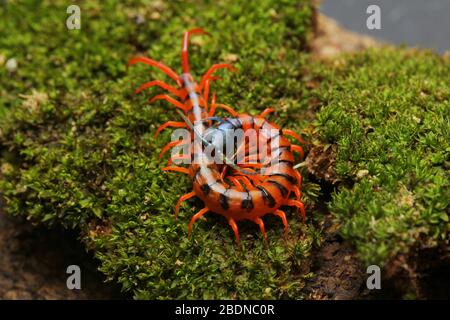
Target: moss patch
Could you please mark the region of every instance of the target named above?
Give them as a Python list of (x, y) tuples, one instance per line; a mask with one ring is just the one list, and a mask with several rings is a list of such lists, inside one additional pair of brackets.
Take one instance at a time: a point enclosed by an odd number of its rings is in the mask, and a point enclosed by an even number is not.
[[(222, 80), (214, 84), (219, 101), (255, 115), (267, 107), (275, 107), (277, 123), (310, 134), (315, 146), (306, 165), (320, 179), (339, 184), (328, 206), (344, 237), (354, 245), (363, 262), (382, 264), (412, 248), (448, 246), (450, 122), (449, 62), (429, 52), (385, 48), (340, 58), (332, 62), (312, 61), (305, 52), (313, 18), (311, 1), (202, 1), (132, 1), (125, 5), (115, 1), (81, 3), (81, 30), (66, 30), (66, 3), (62, 1), (28, 2), (26, 6), (12, 3), (0, 5), (0, 189), (9, 214), (27, 216), (31, 221), (80, 230), (80, 237), (101, 261), (101, 271), (140, 298), (302, 298), (305, 279), (309, 277), (310, 250), (320, 243), (320, 216), (314, 208), (319, 186), (306, 180), (303, 189), (310, 216), (307, 224), (300, 224), (294, 212), (288, 211), (290, 235), (283, 239), (281, 221), (273, 217), (264, 218), (270, 241), (265, 246), (256, 225), (240, 222), (242, 244), (236, 247), (232, 232), (222, 217), (212, 214), (196, 224), (191, 239), (187, 238), (187, 221), (202, 205), (194, 200), (184, 204), (178, 220), (173, 220), (173, 207), (179, 196), (190, 189), (190, 181), (178, 174), (162, 174), (158, 154), (171, 135), (165, 131), (157, 141), (151, 138), (158, 124), (177, 117), (172, 108), (162, 101), (149, 106), (146, 100), (158, 90), (135, 96), (132, 91), (143, 82), (158, 78), (171, 82), (155, 69), (140, 65), (127, 70), (126, 62), (131, 56), (142, 54), (163, 61), (176, 70), (180, 69), (180, 45), (182, 32), (193, 27), (205, 27), (213, 36), (192, 38), (190, 61), (194, 76), (199, 77), (215, 62), (231, 62), (240, 70), (238, 74), (220, 73)], [(8, 71), (6, 60), (17, 61), (17, 69)], [(314, 125), (309, 124), (317, 110)]]
[(382, 49), (345, 57), (328, 64), (317, 66), (313, 74), (321, 81), (320, 88), (311, 93), (321, 106), (316, 118), (317, 143), (323, 145), (335, 145), (337, 150), (335, 169), (341, 184), (328, 207), (341, 226), (341, 234), (355, 245), (359, 255), (365, 262), (382, 264), (399, 254), (407, 253), (411, 248), (433, 248), (441, 244), (448, 245), (450, 185), (449, 165), (450, 147), (450, 92), (449, 88), (450, 70), (449, 62), (429, 52), (394, 49)]
[[(307, 107), (302, 98), (305, 89), (301, 80), (305, 58), (303, 52), (311, 26), (313, 10), (310, 1), (204, 1), (156, 1), (148, 2), (132, 1), (125, 5), (117, 1), (85, 2), (81, 4), (81, 30), (66, 30), (66, 5), (64, 1), (30, 2), (26, 5), (8, 3), (0, 6), (0, 54), (8, 59), (14, 58), (19, 65), (14, 72), (0, 66), (0, 110), (9, 110), (0, 127), (1, 176), (0, 189), (6, 201), (6, 212), (15, 215), (25, 215), (33, 221), (79, 229), (87, 246), (94, 249), (101, 262), (101, 270), (139, 298), (301, 298), (310, 250), (319, 238), (317, 230), (309, 224), (301, 224), (294, 212), (289, 211), (290, 235), (284, 240), (279, 219), (268, 217), (266, 223), (270, 241), (266, 247), (255, 225), (240, 223), (242, 245), (236, 247), (231, 230), (222, 218), (212, 214), (196, 224), (191, 240), (187, 236), (187, 221), (202, 205), (194, 200), (185, 204), (177, 222), (173, 219), (173, 207), (178, 197), (190, 189), (190, 182), (176, 174), (163, 174), (157, 156), (163, 145), (170, 140), (167, 131), (156, 141), (150, 139), (157, 125), (176, 116), (171, 107), (161, 102), (151, 106), (146, 102), (151, 94), (135, 96), (132, 90), (145, 81), (165, 77), (154, 69), (142, 66), (126, 70), (126, 62), (132, 55), (143, 54), (159, 59), (178, 71), (181, 35), (187, 29), (201, 25), (211, 33), (212, 37), (194, 38), (191, 48), (191, 68), (196, 76), (202, 75), (212, 63), (229, 60), (240, 70), (239, 74), (220, 74), (224, 78), (214, 86), (220, 101), (234, 106), (241, 111), (258, 112), (270, 106), (278, 110), (279, 121), (298, 130), (307, 124), (302, 111)], [(305, 200), (315, 197), (317, 186), (305, 183)]]

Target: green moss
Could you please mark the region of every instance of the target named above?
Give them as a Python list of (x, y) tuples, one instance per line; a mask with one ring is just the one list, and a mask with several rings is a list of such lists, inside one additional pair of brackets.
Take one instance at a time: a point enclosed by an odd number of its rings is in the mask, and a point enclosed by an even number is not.
[(301, 298), (312, 247), (320, 243), (320, 231), (314, 225), (322, 219), (311, 207), (317, 199), (318, 185), (306, 181), (302, 190), (311, 214), (307, 224), (300, 223), (294, 212), (288, 211), (290, 235), (283, 239), (281, 221), (273, 217), (264, 218), (270, 239), (266, 246), (254, 224), (239, 223), (243, 243), (236, 247), (232, 232), (222, 217), (210, 214), (196, 224), (191, 238), (187, 238), (187, 221), (203, 205), (195, 199), (184, 204), (178, 220), (173, 218), (173, 207), (179, 196), (190, 190), (190, 181), (179, 174), (162, 174), (158, 155), (162, 146), (169, 141), (169, 132), (164, 132), (156, 142), (151, 137), (158, 125), (177, 116), (168, 104), (161, 102), (149, 106), (146, 100), (158, 90), (137, 96), (132, 93), (141, 83), (158, 78), (168, 79), (155, 69), (140, 65), (127, 70), (125, 61), (137, 54), (143, 54), (164, 62), (176, 70), (180, 70), (179, 52), (182, 32), (201, 25), (211, 33), (211, 37), (195, 37), (190, 48), (191, 69), (197, 78), (215, 62), (230, 61), (240, 70), (239, 74), (219, 73), (223, 79), (213, 85), (220, 101), (255, 114), (270, 106), (277, 110), (276, 122), (299, 131), (310, 125), (310, 109), (320, 106), (312, 131), (315, 144), (337, 145), (336, 173), (340, 183), (329, 205), (344, 237), (354, 244), (363, 262), (380, 264), (415, 247), (435, 247), (448, 241), (449, 185), (449, 62), (431, 53), (398, 49), (382, 49), (344, 57), (329, 63), (311, 61), (305, 52), (313, 13), (311, 0), (203, 1), (132, 1), (125, 5), (117, 1), (85, 2), (81, 5), (81, 30), (68, 31), (65, 26), (67, 4), (63, 1), (31, 1), (24, 5), (13, 3), (0, 5), (0, 55), (5, 59), (16, 59), (19, 68), (12, 72), (0, 65), (0, 189), (9, 214), (27, 216), (32, 221), (78, 229), (84, 242), (100, 259), (102, 271), (111, 279), (119, 282), (137, 298)]
[(319, 144), (337, 144), (336, 174), (342, 182), (329, 205), (330, 210), (342, 227), (341, 231), (345, 238), (354, 243), (361, 258), (368, 263), (384, 263), (396, 255), (407, 253), (411, 248), (436, 247), (447, 242), (450, 228), (449, 219), (450, 182), (449, 175), (450, 135), (450, 92), (449, 88), (450, 64), (442, 58), (429, 52), (394, 49), (381, 49), (339, 59), (330, 65), (318, 66), (314, 74), (321, 82), (320, 88), (311, 93), (322, 104), (315, 123)]
[[(277, 109), (281, 124), (290, 124), (296, 131), (305, 126), (302, 74), (305, 58), (302, 53), (312, 21), (312, 7), (309, 0), (261, 1), (132, 1), (125, 5), (115, 1), (86, 1), (81, 4), (81, 30), (68, 31), (65, 26), (66, 1), (31, 1), (24, 5), (9, 2), (0, 6), (0, 55), (18, 60), (18, 69), (12, 73), (0, 66), (0, 110), (10, 110), (1, 122), (0, 141), (1, 162), (0, 187), (9, 214), (26, 216), (33, 221), (79, 229), (83, 240), (101, 261), (101, 270), (140, 298), (299, 298), (306, 273), (304, 268), (312, 246), (319, 240), (318, 231), (309, 224), (300, 223), (295, 213), (289, 211), (290, 235), (284, 240), (280, 219), (266, 218), (269, 241), (266, 247), (255, 225), (245, 223), (239, 224), (243, 243), (236, 247), (232, 232), (223, 218), (212, 214), (196, 224), (191, 239), (187, 238), (187, 223), (195, 211), (201, 209), (201, 203), (191, 200), (184, 205), (178, 221), (173, 218), (173, 207), (178, 197), (189, 190), (190, 182), (178, 174), (163, 174), (157, 155), (169, 138), (167, 131), (156, 141), (150, 138), (158, 124), (177, 116), (171, 107), (162, 102), (149, 106), (147, 100), (156, 90), (136, 97), (132, 90), (147, 80), (165, 77), (156, 70), (142, 65), (126, 70), (126, 61), (133, 55), (144, 54), (162, 61), (179, 71), (180, 37), (186, 29), (202, 26), (213, 36), (197, 38), (191, 44), (191, 68), (197, 77), (214, 63), (229, 60), (241, 71), (237, 74), (220, 74), (224, 79), (213, 85), (220, 102), (236, 106), (237, 110), (255, 113), (271, 106)], [(305, 183), (306, 200), (314, 196), (317, 185)]]

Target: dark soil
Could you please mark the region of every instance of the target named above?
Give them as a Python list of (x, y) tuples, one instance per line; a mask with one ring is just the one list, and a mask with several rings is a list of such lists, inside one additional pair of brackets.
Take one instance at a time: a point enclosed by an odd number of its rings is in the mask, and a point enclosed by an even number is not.
[(331, 217), (327, 214), (324, 225), (324, 242), (317, 252), (314, 253), (314, 259), (310, 270), (316, 275), (306, 286), (306, 291), (310, 299), (318, 300), (352, 300), (356, 299), (367, 298), (368, 294), (366, 287), (366, 281), (367, 277), (364, 267), (355, 256), (354, 249), (344, 242), (337, 232), (337, 226), (332, 223)]
[(436, 248), (412, 248), (409, 254), (397, 256), (387, 265), (383, 276), (385, 284), (384, 291), (389, 295), (382, 298), (400, 299), (404, 298), (425, 299), (441, 300), (450, 298), (450, 252), (448, 247), (443, 246)]
[[(121, 299), (126, 298), (120, 291), (118, 287), (111, 284), (104, 283), (104, 276), (96, 270), (97, 265), (91, 255), (86, 252), (81, 243), (77, 241), (75, 233), (58, 230), (49, 230), (45, 228), (32, 226), (29, 222), (7, 216), (0, 211), (0, 299)], [(81, 290), (68, 290), (66, 284), (67, 277), (66, 270), (69, 265), (78, 265), (81, 269)]]

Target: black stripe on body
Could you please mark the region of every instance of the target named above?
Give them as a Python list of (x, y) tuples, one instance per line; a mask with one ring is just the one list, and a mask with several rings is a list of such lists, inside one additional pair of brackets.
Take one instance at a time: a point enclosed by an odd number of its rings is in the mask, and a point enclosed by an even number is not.
[(226, 189), (224, 193), (222, 194), (220, 194), (220, 204), (223, 209), (227, 210), (229, 209), (228, 198), (225, 194), (226, 194), (226, 192), (230, 189)]
[(200, 188), (204, 195), (208, 195), (211, 189), (209, 185), (208, 184), (204, 184), (200, 186)]
[(247, 198), (243, 199), (241, 203), (241, 208), (251, 210), (255, 207), (254, 206), (253, 201), (249, 192), (247, 190)]
[[(225, 122), (229, 123), (232, 127), (233, 129), (237, 129), (239, 127), (236, 127), (234, 123), (231, 121), (229, 120), (231, 119), (225, 119)], [(235, 119), (237, 118), (232, 118)]]
[(274, 184), (278, 189), (284, 198), (288, 195), (289, 191), (280, 183), (278, 181), (272, 180), (268, 180), (268, 182)]
[(281, 136), (280, 131), (282, 130), (279, 130), (276, 135), (275, 135), (271, 137), (270, 136), (268, 140), (267, 138), (266, 144), (272, 143), (271, 142), (272, 140), (277, 138)]
[(269, 192), (261, 186), (256, 186), (262, 193), (263, 198), (265, 203), (271, 208), (275, 206), (276, 202), (275, 200)]
[(287, 163), (293, 166), (294, 165), (293, 161), (282, 159), (281, 159), (277, 162), (282, 163)]
[(239, 128), (243, 128), (243, 123), (240, 117), (238, 117), (236, 118), (240, 125)]
[(278, 162), (281, 163), (286, 163), (292, 166), (295, 165), (293, 164), (295, 163), (290, 160), (283, 159), (279, 159)]
[(279, 176), (284, 178), (288, 180), (290, 183), (295, 184), (297, 183), (297, 178), (295, 177), (293, 177), (287, 174), (281, 173), (275, 173), (267, 175), (270, 176)]
[(291, 160), (279, 159), (277, 161), (276, 158), (272, 158), (266, 165), (263, 166), (266, 167), (266, 168), (271, 166), (275, 164), (271, 162), (274, 162), (274, 160), (279, 163), (285, 163), (291, 166), (294, 166), (294, 162), (290, 161)]
[(285, 146), (281, 145), (283, 146), (277, 146), (271, 149), (271, 153), (276, 152), (274, 151), (280, 150), (280, 153), (278, 154), (282, 154), (281, 153), (286, 151), (290, 151), (290, 147), (289, 146)]
[(277, 154), (271, 157), (271, 162), (273, 163), (274, 160), (278, 160), (278, 162), (282, 162), (283, 161), (278, 159), (286, 152), (291, 152), (286, 148), (288, 147), (282, 147), (278, 149), (276, 149), (271, 151), (271, 154), (275, 152), (277, 152)]

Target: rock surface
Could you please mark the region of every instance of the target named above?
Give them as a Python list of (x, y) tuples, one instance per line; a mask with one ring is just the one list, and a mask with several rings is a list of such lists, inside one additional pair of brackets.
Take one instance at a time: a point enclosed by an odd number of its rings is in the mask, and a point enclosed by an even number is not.
[[(73, 233), (34, 227), (25, 221), (6, 216), (0, 211), (0, 299), (120, 299), (127, 298), (118, 287), (104, 283), (104, 277), (96, 270), (97, 266), (91, 255), (87, 254)], [(311, 298), (320, 299), (352, 299), (358, 296), (360, 287), (363, 280), (360, 273), (354, 270), (344, 270), (336, 276), (336, 264), (342, 262), (348, 263), (351, 258), (351, 268), (357, 268), (357, 263), (353, 257), (350, 249), (333, 240), (326, 244), (318, 254), (317, 262), (317, 279), (309, 286)], [(317, 32), (312, 44), (312, 53), (320, 58), (330, 58), (344, 52), (351, 52), (378, 45), (377, 42), (366, 36), (362, 36), (345, 30), (331, 19), (319, 14), (317, 23)], [(82, 271), (82, 290), (68, 290), (66, 286), (66, 267), (73, 264), (79, 265)]]
[(347, 30), (342, 27), (334, 20), (320, 13), (317, 16), (317, 22), (316, 33), (312, 42), (311, 48), (314, 56), (321, 58), (332, 58), (343, 53), (355, 52), (372, 47), (376, 47), (381, 45), (381, 42), (368, 36), (355, 33)]
[[(120, 288), (104, 283), (104, 277), (96, 269), (96, 264), (91, 255), (87, 254), (81, 244), (77, 241), (74, 233), (35, 227), (26, 222), (19, 219), (7, 216), (0, 212), (0, 299), (113, 299), (126, 298), (120, 292)], [(81, 290), (67, 290), (66, 282), (68, 275), (66, 271), (67, 267), (73, 264), (81, 267)]]

